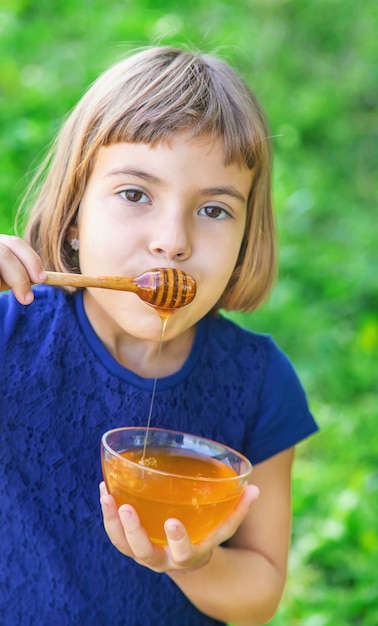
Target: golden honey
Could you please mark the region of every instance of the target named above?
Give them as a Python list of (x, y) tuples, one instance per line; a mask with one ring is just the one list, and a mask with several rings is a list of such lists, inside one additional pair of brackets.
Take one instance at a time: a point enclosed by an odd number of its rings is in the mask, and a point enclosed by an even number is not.
[(143, 447), (124, 452), (119, 456), (102, 456), (103, 471), (108, 490), (114, 497), (118, 506), (128, 503), (136, 509), (142, 524), (152, 541), (159, 544), (167, 543), (163, 523), (169, 518), (179, 519), (185, 526), (193, 543), (199, 542), (220, 524), (234, 507), (240, 496), (243, 484), (234, 470), (221, 461), (186, 449), (148, 446), (144, 451)]

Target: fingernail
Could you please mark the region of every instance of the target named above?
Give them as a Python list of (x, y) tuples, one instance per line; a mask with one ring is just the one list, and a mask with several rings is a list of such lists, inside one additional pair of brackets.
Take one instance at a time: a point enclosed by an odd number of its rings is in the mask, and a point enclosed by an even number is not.
[(179, 528), (178, 524), (176, 524), (171, 522), (167, 522), (165, 526), (166, 531), (170, 534), (175, 534), (178, 532)]
[(43, 270), (42, 269), (39, 273), (39, 279), (41, 280), (45, 280), (46, 278), (46, 272)]
[(119, 512), (119, 513), (121, 517), (125, 522), (129, 522), (132, 518), (132, 512), (128, 509), (121, 508)]
[(108, 509), (108, 504), (104, 498), (100, 497), (100, 503), (103, 510)]
[(34, 296), (32, 292), (33, 291), (29, 291), (25, 294), (24, 299), (27, 304), (29, 304), (33, 301), (34, 297)]

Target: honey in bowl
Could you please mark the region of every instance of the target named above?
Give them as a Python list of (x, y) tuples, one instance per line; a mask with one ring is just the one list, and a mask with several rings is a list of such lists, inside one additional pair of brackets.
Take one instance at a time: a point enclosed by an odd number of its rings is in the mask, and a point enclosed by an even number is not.
[(241, 454), (221, 444), (196, 436), (163, 429), (128, 427), (110, 431), (102, 436), (101, 453), (103, 474), (108, 490), (114, 497), (118, 507), (127, 503), (135, 508), (148, 535), (154, 543), (165, 544), (164, 522), (171, 517), (177, 518), (184, 524), (193, 543), (201, 541), (221, 523), (234, 508), (249, 477), (252, 469), (250, 462)]

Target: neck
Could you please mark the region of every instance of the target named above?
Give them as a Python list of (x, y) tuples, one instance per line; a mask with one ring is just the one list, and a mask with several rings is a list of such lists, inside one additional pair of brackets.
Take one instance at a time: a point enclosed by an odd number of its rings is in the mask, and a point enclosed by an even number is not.
[(195, 326), (176, 338), (164, 342), (164, 334), (162, 326), (162, 336), (160, 342), (143, 341), (123, 335), (121, 339), (111, 346), (106, 346), (114, 358), (122, 365), (137, 375), (146, 378), (161, 378), (175, 373), (182, 367), (189, 355), (194, 340), (195, 332)]
[[(91, 295), (85, 291), (83, 301), (85, 310), (88, 318), (94, 330), (108, 351), (118, 363), (142, 378), (151, 378), (168, 376), (178, 371), (186, 361), (192, 347), (195, 335), (195, 325), (178, 324), (174, 316), (166, 322), (166, 330), (164, 320), (160, 319), (155, 310), (148, 311), (142, 310), (131, 315), (120, 317), (121, 324), (104, 310)], [(162, 346), (159, 360), (160, 344)]]

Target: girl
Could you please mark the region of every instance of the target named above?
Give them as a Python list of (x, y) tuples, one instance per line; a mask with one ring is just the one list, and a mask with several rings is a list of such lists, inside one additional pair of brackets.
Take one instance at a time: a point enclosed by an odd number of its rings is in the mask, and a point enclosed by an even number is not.
[[(3, 624), (188, 625), (233, 624), (242, 626), (268, 623), (277, 608), (285, 582), (291, 520), (290, 487), (294, 446), (317, 429), (292, 364), (269, 337), (243, 330), (220, 315), (219, 309), (252, 311), (265, 299), (271, 287), (275, 271), (275, 244), (270, 189), (270, 159), (267, 127), (259, 104), (233, 69), (215, 57), (164, 47), (143, 50), (110, 68), (92, 86), (68, 118), (46, 162), (22, 240), (8, 235), (0, 238), (0, 275), (3, 289), (13, 290), (0, 297), (1, 402), (1, 521), (0, 608)], [(31, 290), (31, 283), (44, 283), (46, 270), (133, 276), (155, 267), (179, 268), (196, 278), (197, 294), (192, 304), (175, 312), (167, 324), (151, 425), (194, 433), (223, 442), (247, 455), (254, 465), (253, 478), (237, 508), (213, 535), (193, 546), (180, 520), (168, 519), (165, 525), (168, 546), (151, 545), (134, 509), (125, 504), (118, 512), (113, 498), (100, 485), (104, 532), (95, 493), (100, 474), (99, 443), (102, 432), (121, 425), (146, 425), (162, 325), (157, 313), (134, 294), (96, 289), (60, 290), (40, 284)]]

